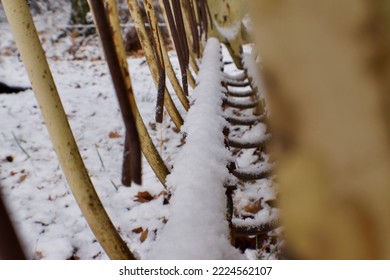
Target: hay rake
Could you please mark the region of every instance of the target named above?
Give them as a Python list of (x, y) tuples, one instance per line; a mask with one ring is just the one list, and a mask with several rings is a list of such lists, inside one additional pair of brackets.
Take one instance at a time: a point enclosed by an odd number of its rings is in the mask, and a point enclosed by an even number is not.
[[(211, 171), (221, 176), (211, 183), (216, 184), (215, 205), (225, 204), (223, 208), (209, 208), (219, 217), (217, 221), (204, 219), (196, 220), (205, 230), (215, 221), (224, 231), (220, 241), (228, 247), (239, 236), (257, 236), (256, 241), (278, 226), (278, 218), (270, 201), (259, 197), (254, 206), (268, 209), (271, 214), (267, 219), (248, 219), (241, 213), (235, 213), (235, 196), (263, 180), (272, 182), (273, 166), (267, 154), (269, 143), (277, 143), (275, 150), (281, 149), (279, 173), (284, 199), (280, 201), (286, 208), (284, 221), (291, 234), (286, 235), (300, 258), (390, 258), (390, 221), (384, 217), (390, 212), (389, 178), (390, 154), (386, 138), (388, 119), (386, 114), (382, 115), (381, 100), (387, 101), (388, 82), (383, 78), (388, 71), (388, 33), (382, 22), (388, 20), (388, 15), (381, 11), (381, 0), (364, 4), (364, 0), (345, 2), (340, 9), (349, 16), (339, 20), (340, 30), (322, 14), (316, 18), (311, 16), (316, 1), (337, 18), (338, 10), (325, 0), (280, 1), (262, 0), (250, 4), (263, 16), (253, 18), (264, 64), (263, 73), (270, 99), (266, 98), (257, 70), (256, 57), (244, 54), (243, 45), (247, 42), (249, 33), (243, 22), (242, 0), (215, 1), (199, 0), (159, 1), (180, 64), (180, 75), (175, 74), (157, 20), (154, 2), (150, 0), (126, 0), (157, 91), (156, 122), (162, 122), (164, 109), (179, 131), (187, 119), (181, 115), (178, 106), (183, 106), (189, 117), (199, 111), (211, 110), (213, 119), (219, 119), (214, 132), (203, 119), (209, 141), (217, 143), (219, 154), (209, 151), (212, 158), (219, 158), (218, 164), (210, 165)], [(106, 213), (94, 189), (78, 151), (25, 0), (2, 0), (10, 24), (61, 165), (73, 193), (89, 225), (111, 259), (136, 259), (121, 238)], [(139, 112), (135, 101), (126, 59), (115, 0), (89, 0), (116, 92), (126, 130), (122, 181), (124, 185), (141, 182), (141, 150), (162, 185), (169, 187), (167, 182), (174, 182), (176, 191), (185, 197), (196, 188), (196, 181), (180, 177), (179, 171), (194, 168), (199, 161), (191, 160), (187, 163), (176, 162), (172, 175), (154, 146)], [(196, 149), (190, 146), (206, 147), (202, 131), (190, 130), (196, 120), (191, 116), (183, 151)], [(225, 45), (237, 69), (236, 74), (224, 73), (220, 44)], [(161, 238), (168, 241), (156, 247), (164, 250), (174, 239), (172, 228), (176, 223), (174, 217), (167, 224)], [(249, 150), (259, 158), (249, 166), (241, 168), (238, 155)], [(183, 247), (170, 252), (169, 258), (202, 258)], [(346, 111), (336, 102), (339, 98), (352, 103)], [(210, 258), (228, 258), (233, 256), (221, 250)], [(356, 120), (370, 133), (361, 138)], [(371, 167), (365, 170), (358, 163), (363, 162), (370, 157)], [(311, 28), (303, 24), (301, 18), (318, 24)], [(191, 88), (197, 93), (195, 102), (190, 105)], [(144, 5), (148, 17), (142, 18), (139, 5)], [(207, 97), (215, 104), (215, 111), (208, 107)], [(207, 251), (207, 243), (200, 244), (199, 251)], [(359, 12), (364, 5), (372, 7), (366, 12)], [(175, 93), (180, 103), (176, 104), (171, 96)], [(312, 53), (303, 53), (308, 46), (312, 46)], [(359, 92), (363, 98), (354, 98), (353, 92)], [(374, 192), (367, 191), (366, 185), (373, 185)], [(358, 170), (358, 179), (353, 179), (355, 174), (350, 170)], [(174, 92), (168, 90), (167, 81), (171, 83)], [(157, 248), (153, 256), (160, 258)], [(334, 56), (328, 55), (327, 49), (331, 49)], [(173, 201), (172, 210), (179, 209)], [(272, 124), (272, 136), (267, 132)], [(207, 234), (221, 234), (212, 230)], [(367, 35), (367, 30), (373, 30), (373, 34)], [(214, 79), (200, 78), (209, 75)], [(195, 222), (188, 219), (183, 224)], [(359, 150), (352, 144), (359, 143)], [(150, 28), (150, 33), (145, 26), (146, 22)], [(324, 108), (333, 110), (332, 115)], [(349, 5), (358, 9), (348, 9)], [(345, 31), (341, 37), (339, 30)]]
[[(4, 6), (19, 49), (30, 78), (62, 167), (76, 199), (88, 223), (110, 258), (115, 259), (135, 259), (133, 255), (118, 234), (107, 215), (88, 177), (60, 102), (54, 81), (51, 75), (30, 14), (25, 1), (4, 1)], [(133, 20), (153, 79), (157, 90), (156, 121), (161, 122), (164, 108), (175, 125), (179, 130), (184, 122), (176, 106), (166, 85), (166, 77), (170, 82), (174, 91), (184, 109), (190, 110), (188, 86), (196, 88), (195, 80), (199, 72), (199, 63), (208, 35), (215, 34), (213, 23), (210, 19), (210, 7), (206, 1), (160, 1), (160, 5), (179, 59), (181, 79), (175, 73), (157, 20), (154, 1), (146, 0), (142, 3), (134, 0), (127, 0), (129, 11)], [(89, 4), (91, 8), (116, 92), (126, 130), (123, 161), (122, 184), (129, 186), (133, 182), (141, 185), (141, 165), (140, 154), (141, 150), (162, 184), (166, 187), (166, 180), (169, 171), (153, 143), (141, 117), (135, 101), (128, 69), (116, 3), (114, 0), (98, 1), (90, 0)], [(229, 88), (232, 96), (236, 96), (243, 92), (235, 88), (251, 86), (246, 74), (240, 78), (221, 79), (219, 87)], [(252, 88), (247, 88), (242, 95), (251, 98), (250, 106), (240, 106), (240, 101), (230, 102), (227, 94), (223, 105), (245, 109), (257, 106), (257, 94)], [(231, 169), (231, 175), (244, 179), (243, 170)], [(260, 142), (241, 144), (257, 148), (261, 146)], [(237, 146), (237, 143), (226, 138), (225, 142), (227, 146)], [(142, 18), (140, 4), (144, 6), (148, 18)], [(252, 120), (248, 117), (251, 124), (258, 122), (258, 117)], [(220, 52), (218, 52), (218, 61), (222, 59)], [(146, 28), (146, 23), (150, 28), (150, 33)], [(257, 177), (252, 173), (246, 176)], [(245, 231), (241, 225), (241, 234)], [(238, 55), (233, 50), (231, 54)], [(217, 70), (221, 71), (222, 64)], [(241, 60), (237, 67), (241, 67)]]

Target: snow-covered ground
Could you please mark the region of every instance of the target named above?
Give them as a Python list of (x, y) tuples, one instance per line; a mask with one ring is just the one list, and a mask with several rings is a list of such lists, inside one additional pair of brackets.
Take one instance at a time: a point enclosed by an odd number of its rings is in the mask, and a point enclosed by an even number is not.
[[(107, 259), (106, 255), (96, 240), (82, 216), (61, 171), (32, 90), (28, 90), (18, 94), (0, 95), (0, 117), (2, 121), (0, 139), (0, 177), (4, 198), (8, 203), (11, 215), (21, 235), (28, 257), (36, 259), (65, 259), (73, 257), (84, 259)], [(48, 60), (50, 64), (64, 107), (84, 161), (99, 195), (108, 213), (127, 243), (140, 257), (144, 257), (169, 214), (164, 189), (155, 177), (147, 163), (143, 162), (143, 186), (134, 186), (127, 188), (120, 185), (120, 178), (124, 137), (122, 120), (105, 61)], [(153, 121), (156, 96), (154, 85), (150, 77), (144, 58), (132, 58), (129, 62), (136, 97), (141, 113), (158, 149), (167, 162), (171, 162), (175, 151), (175, 139), (179, 139), (177, 131), (171, 124), (167, 115), (163, 125), (157, 124)], [(23, 67), (17, 56), (3, 56), (0, 66), (0, 80), (8, 83), (28, 86), (29, 82)]]
[[(74, 41), (67, 37), (55, 42), (51, 39), (55, 33), (55, 27), (48, 30), (42, 30), (43, 45), (67, 115), (83, 159), (102, 202), (118, 231), (129, 247), (140, 258), (148, 258), (149, 253), (170, 217), (171, 212), (168, 191), (163, 188), (144, 159), (143, 163), (143, 185), (128, 188), (120, 185), (124, 131), (121, 117), (109, 74), (96, 37), (92, 37), (84, 42), (79, 49), (74, 49)], [(28, 90), (18, 94), (0, 94), (0, 188), (8, 206), (10, 215), (16, 226), (28, 258), (37, 259), (104, 259), (108, 258), (90, 230), (73, 197), (60, 168), (32, 90)], [(156, 102), (156, 92), (145, 58), (132, 57), (128, 59), (132, 81), (137, 102), (145, 123), (157, 148), (170, 169), (183, 144), (182, 136), (169, 120), (167, 113), (161, 125), (154, 122), (154, 110)], [(0, 80), (11, 85), (29, 86), (29, 82), (12, 40), (12, 36), (6, 23), (0, 23)], [(234, 199), (243, 208), (263, 197), (262, 206), (265, 210), (249, 214), (254, 220), (263, 217), (266, 222), (271, 216), (271, 210), (263, 201), (273, 200), (275, 195), (269, 180), (261, 180), (258, 184), (247, 186), (240, 186)], [(249, 165), (253, 162), (253, 150), (242, 151), (238, 164), (242, 166)], [(179, 71), (176, 55), (172, 52), (171, 57), (177, 71)], [(174, 96), (175, 102), (184, 117), (186, 113)], [(252, 253), (247, 251), (247, 257), (257, 257)]]

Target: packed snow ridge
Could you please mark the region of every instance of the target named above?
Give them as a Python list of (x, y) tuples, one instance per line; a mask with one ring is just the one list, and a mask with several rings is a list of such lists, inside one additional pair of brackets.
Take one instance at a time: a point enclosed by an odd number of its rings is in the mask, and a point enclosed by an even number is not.
[(194, 103), (188, 112), (183, 130), (186, 134), (186, 143), (177, 156), (172, 173), (168, 176), (167, 183), (169, 187), (173, 189), (173, 195), (171, 201), (171, 215), (159, 238), (151, 250), (148, 257), (152, 259), (240, 259), (244, 257), (230, 244), (228, 223), (226, 219), (226, 199), (224, 186), (225, 180), (229, 174), (226, 166), (230, 157), (229, 152), (224, 145), (223, 129), (226, 123), (222, 113), (222, 83), (220, 43), (216, 38), (211, 38), (207, 41), (202, 62), (197, 80), (198, 84), (193, 93)]

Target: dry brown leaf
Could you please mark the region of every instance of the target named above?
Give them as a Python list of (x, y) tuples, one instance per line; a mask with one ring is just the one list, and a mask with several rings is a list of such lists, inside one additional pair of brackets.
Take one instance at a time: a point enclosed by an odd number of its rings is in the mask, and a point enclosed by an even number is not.
[(26, 179), (27, 175), (28, 174), (25, 174), (21, 176), (20, 177), (18, 181), (18, 183), (20, 183), (24, 181)]
[(157, 124), (153, 122), (149, 122), (149, 128), (150, 126), (151, 130), (156, 131), (157, 125)]
[(140, 236), (140, 239), (141, 243), (145, 241), (148, 235), (148, 229), (145, 230), (145, 232), (144, 230)]
[(35, 259), (42, 259), (44, 255), (43, 254), (41, 251), (36, 251), (35, 254)]
[(183, 137), (181, 138), (180, 139), (180, 144), (175, 147), (180, 147), (184, 145), (186, 142), (184, 137)]
[(139, 233), (143, 232), (143, 228), (141, 227), (137, 227), (139, 228), (135, 228), (131, 231), (134, 233)]
[(8, 155), (8, 157), (7, 155), (5, 160), (8, 162), (13, 162), (14, 161), (14, 157), (12, 155)]
[(244, 207), (243, 210), (248, 213), (252, 213), (254, 214), (258, 212), (262, 209), (261, 202), (261, 200), (259, 200), (257, 201), (249, 204)]
[(110, 132), (109, 135), (110, 140), (111, 139), (120, 138), (122, 137), (122, 135), (116, 132)]
[(143, 192), (138, 192), (136, 196), (134, 197), (137, 199), (133, 200), (139, 202), (144, 203), (149, 202), (155, 198), (155, 197), (150, 194), (149, 192), (145, 191)]
[(173, 127), (172, 128), (173, 132), (178, 133), (176, 134), (180, 133), (180, 129), (175, 126)]

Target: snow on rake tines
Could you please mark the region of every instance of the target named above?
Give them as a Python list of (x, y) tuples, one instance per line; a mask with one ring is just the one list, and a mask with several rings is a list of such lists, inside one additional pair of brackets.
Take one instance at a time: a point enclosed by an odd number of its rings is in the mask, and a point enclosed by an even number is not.
[(235, 248), (230, 245), (228, 223), (226, 219), (226, 201), (225, 190), (223, 186), (228, 173), (226, 166), (229, 159), (229, 153), (224, 146), (223, 128), (226, 124), (222, 114), (222, 101), (220, 49), (220, 45), (217, 39), (211, 37), (206, 44), (203, 58), (198, 77), (198, 85), (193, 92), (194, 104), (188, 112), (183, 130), (187, 134), (186, 143), (176, 158), (173, 171), (167, 180), (168, 185), (175, 190), (171, 202), (171, 214), (169, 219), (154, 247), (152, 248), (148, 257), (152, 259), (238, 259), (243, 257)]

